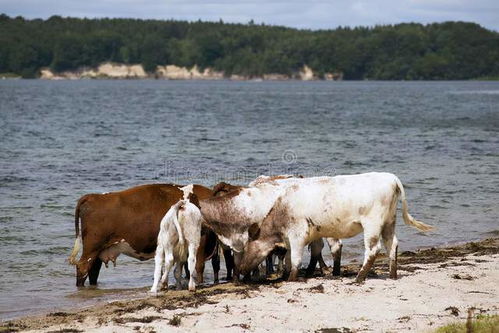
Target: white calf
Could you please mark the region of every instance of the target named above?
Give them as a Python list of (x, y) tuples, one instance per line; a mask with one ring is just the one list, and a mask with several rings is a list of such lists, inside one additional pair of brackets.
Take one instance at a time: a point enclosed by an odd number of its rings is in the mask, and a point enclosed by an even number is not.
[[(172, 206), (161, 221), (155, 257), (155, 263), (154, 282), (150, 292), (157, 293), (167, 280), (169, 272), (173, 264), (176, 263), (174, 273), (176, 280), (177, 289), (181, 289), (181, 275), (183, 263), (188, 262), (188, 268), (190, 272), (189, 291), (195, 291), (196, 286), (195, 282), (196, 274), (196, 255), (200, 242), (202, 220), (199, 209), (192, 203), (188, 200), (184, 199)], [(161, 277), (162, 267), (164, 263), (164, 269), (163, 274)]]

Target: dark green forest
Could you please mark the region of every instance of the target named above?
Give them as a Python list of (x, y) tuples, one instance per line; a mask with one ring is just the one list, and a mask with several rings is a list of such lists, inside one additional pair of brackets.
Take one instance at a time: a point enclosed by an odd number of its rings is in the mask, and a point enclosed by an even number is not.
[(198, 65), (201, 69), (209, 67), (224, 72), (227, 77), (233, 74), (255, 77), (273, 73), (292, 76), (306, 64), (320, 77), (327, 73), (343, 73), (343, 79), (403, 80), (451, 80), (499, 77), (499, 33), (488, 30), (475, 23), (449, 22), (423, 25), (415, 23), (352, 28), (340, 27), (333, 30), (304, 30), (250, 23), (246, 24), (227, 24), (223, 22), (191, 22), (166, 20), (110, 19), (84, 19), (53, 16), (46, 20), (17, 17), (13, 18), (2, 14), (0, 18), (0, 73), (16, 74), (26, 78), (38, 77), (40, 68), (49, 67), (56, 72), (79, 69), (83, 66), (93, 67), (106, 61), (129, 64), (142, 64), (146, 71), (153, 73), (157, 65), (171, 64), (188, 67)]

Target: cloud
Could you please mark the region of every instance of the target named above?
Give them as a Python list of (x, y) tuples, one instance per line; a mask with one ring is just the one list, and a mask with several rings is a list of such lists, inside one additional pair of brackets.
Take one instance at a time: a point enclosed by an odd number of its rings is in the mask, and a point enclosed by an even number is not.
[(450, 20), (471, 21), (478, 23), (490, 29), (499, 30), (499, 0), (376, 0), (311, 0), (307, 1), (299, 0), (136, 0), (43, 0), (0, 0), (0, 11), (12, 16), (21, 15), (30, 18), (45, 18), (55, 15), (83, 17), (121, 17), (165, 19), (217, 21), (222, 18), (225, 22), (248, 23), (252, 18), (255, 22), (301, 28), (316, 29), (336, 28), (338, 26), (372, 26), (378, 24), (394, 24), (404, 22), (418, 22), (422, 23), (439, 22)]

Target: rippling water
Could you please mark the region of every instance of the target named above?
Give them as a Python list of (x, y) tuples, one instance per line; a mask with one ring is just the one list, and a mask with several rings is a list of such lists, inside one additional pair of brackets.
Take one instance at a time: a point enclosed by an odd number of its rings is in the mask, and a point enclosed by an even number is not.
[[(73, 211), (76, 200), (85, 193), (119, 190), (139, 184), (155, 182), (200, 183), (210, 186), (221, 180), (244, 184), (260, 174), (297, 173), (307, 175), (349, 174), (378, 170), (396, 173), (406, 186), (411, 214), (439, 229), (427, 236), (407, 227), (399, 220), (397, 232), (402, 250), (472, 240), (498, 234), (499, 144), (499, 82), (227, 82), (123, 81), (54, 81), (4, 80), (0, 85), (0, 319), (56, 308), (87, 304), (104, 299), (141, 296), (152, 282), (153, 261), (141, 262), (120, 256), (117, 268), (102, 269), (98, 289), (75, 289), (74, 269), (65, 262), (73, 243), (74, 232)], [(348, 258), (357, 257), (362, 251), (362, 237), (355, 237), (344, 246)]]

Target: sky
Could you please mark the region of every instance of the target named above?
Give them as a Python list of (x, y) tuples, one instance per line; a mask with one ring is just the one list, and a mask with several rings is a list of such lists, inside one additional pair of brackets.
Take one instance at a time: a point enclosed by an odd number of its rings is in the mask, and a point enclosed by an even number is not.
[(225, 22), (246, 23), (253, 19), (255, 23), (261, 23), (308, 29), (328, 29), (340, 26), (369, 26), (407, 22), (430, 23), (448, 21), (465, 21), (478, 23), (486, 28), (499, 31), (499, 0), (297, 0), (97, 0), (0, 0), (0, 12), (12, 16), (20, 15), (29, 18), (47, 18), (53, 15), (94, 18), (109, 17), (119, 17), (149, 19), (170, 19), (194, 21), (200, 19), (204, 21), (217, 21), (221, 19)]

